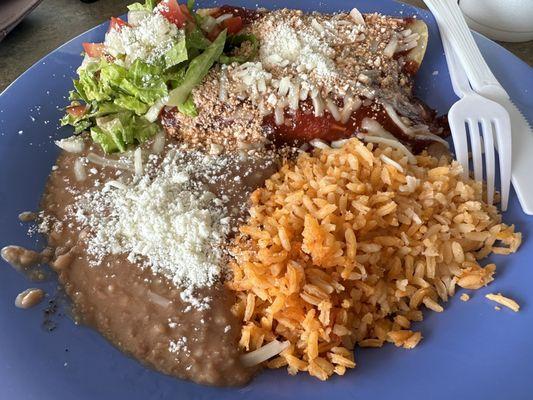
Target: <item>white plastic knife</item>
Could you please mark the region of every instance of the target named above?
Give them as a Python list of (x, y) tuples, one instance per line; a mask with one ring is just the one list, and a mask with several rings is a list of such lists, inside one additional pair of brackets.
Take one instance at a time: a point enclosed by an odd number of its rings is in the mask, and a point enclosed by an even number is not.
[(516, 106), (509, 98), (507, 94), (500, 86), (488, 85), (480, 88), (477, 92), (482, 95), (500, 104), (506, 109), (509, 114), (511, 122), (512, 140), (512, 164), (511, 169), (512, 183), (524, 212), (529, 215), (533, 215), (533, 133), (528, 122)]

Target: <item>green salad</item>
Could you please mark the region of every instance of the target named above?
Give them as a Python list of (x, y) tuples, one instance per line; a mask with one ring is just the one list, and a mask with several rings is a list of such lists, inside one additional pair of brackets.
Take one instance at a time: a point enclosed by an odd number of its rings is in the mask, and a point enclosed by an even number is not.
[[(159, 112), (166, 106), (177, 107), (179, 112), (194, 117), (198, 114), (191, 95), (192, 90), (199, 85), (215, 63), (244, 63), (256, 54), (258, 46), (256, 38), (252, 35), (240, 34), (243, 25), (241, 17), (233, 17), (219, 25), (212, 16), (195, 13), (193, 0), (181, 5), (175, 0), (164, 0), (159, 2), (148, 0), (144, 4), (136, 3), (129, 6), (128, 22), (113, 17), (104, 43), (83, 43), (85, 58), (78, 70), (78, 79), (73, 80), (74, 89), (70, 93), (71, 104), (67, 108), (60, 125), (73, 125), (75, 135), (88, 130), (92, 138), (107, 153), (122, 152), (145, 141), (156, 134), (161, 128), (158, 122)], [(232, 56), (234, 50), (245, 42), (249, 42), (253, 50), (246, 56)]]

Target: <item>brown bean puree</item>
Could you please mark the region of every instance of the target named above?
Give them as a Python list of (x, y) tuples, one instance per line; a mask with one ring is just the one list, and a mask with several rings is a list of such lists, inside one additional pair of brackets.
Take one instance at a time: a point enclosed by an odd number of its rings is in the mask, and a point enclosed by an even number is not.
[[(234, 295), (221, 283), (198, 290), (196, 296), (211, 298), (210, 306), (205, 309), (194, 308), (180, 297), (182, 290), (164, 276), (129, 261), (126, 254), (107, 254), (96, 267), (87, 251), (88, 232), (75, 220), (73, 211), (78, 196), (101, 186), (107, 181), (117, 179), (117, 168), (89, 163), (84, 166), (89, 172), (83, 180), (76, 177), (75, 163), (90, 152), (100, 154), (96, 148), (89, 147), (81, 153), (62, 152), (49, 178), (42, 201), (42, 214), (49, 220), (48, 245), (53, 253), (49, 260), (67, 294), (72, 300), (73, 310), (77, 320), (96, 329), (121, 350), (154, 369), (173, 376), (211, 385), (242, 385), (250, 379), (256, 369), (243, 367), (239, 359), (241, 353), (237, 346), (241, 324), (230, 311), (235, 302)], [(263, 170), (243, 176), (242, 171), (252, 166), (235, 163), (225, 171), (225, 179), (209, 184), (209, 189), (219, 196), (221, 192), (230, 197), (236, 215), (243, 215), (249, 193), (271, 175), (275, 166), (274, 162), (263, 164)], [(10, 245), (1, 252), (3, 256), (14, 265), (26, 267), (42, 261), (41, 254)], [(132, 179), (133, 171), (122, 171), (120, 175), (123, 180)], [(228, 179), (239, 174), (242, 179)]]
[(23, 291), (16, 296), (15, 302), (15, 306), (19, 308), (26, 309), (31, 308), (39, 304), (43, 299), (45, 295), (44, 291), (42, 289), (34, 288), (30, 288)]
[(45, 248), (42, 252), (38, 252), (19, 246), (12, 245), (2, 248), (1, 253), (2, 258), (11, 265), (15, 269), (26, 276), (30, 281), (43, 281), (48, 278), (48, 271), (41, 267), (49, 261), (52, 255), (51, 249)]

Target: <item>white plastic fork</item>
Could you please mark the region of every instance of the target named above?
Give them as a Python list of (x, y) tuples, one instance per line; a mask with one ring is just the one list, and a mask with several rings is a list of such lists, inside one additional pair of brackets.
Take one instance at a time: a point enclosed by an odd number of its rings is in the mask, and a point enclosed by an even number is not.
[[(465, 175), (469, 173), (469, 165), (467, 135), (469, 135), (473, 162), (474, 177), (478, 182), (483, 179), (482, 147), (480, 137), (480, 132), (483, 138), (487, 187), (487, 203), (492, 204), (494, 198), (495, 178), (495, 163), (493, 129), (498, 141), (499, 150), (509, 146), (508, 152), (510, 153), (510, 144), (502, 143), (501, 134), (510, 132), (511, 127), (508, 113), (501, 105), (480, 95), (473, 91), (465, 74), (444, 32), (440, 32), (442, 39), (448, 67), (454, 91), (461, 99), (450, 108), (448, 118), (453, 139), (457, 159), (463, 167)], [(501, 192), (503, 210), (507, 209), (510, 181), (510, 162), (506, 165), (501, 165), (506, 162), (500, 158)]]
[[(446, 20), (441, 17), (440, 9), (442, 0), (424, 0), (433, 13), (438, 23), (442, 39), (449, 71), (454, 91), (461, 99), (450, 108), (448, 118), (453, 139), (456, 157), (463, 167), (464, 173), (468, 175), (469, 167), (467, 135), (469, 135), (473, 162), (474, 177), (478, 182), (483, 180), (483, 161), (481, 140), (483, 136), (487, 187), (487, 202), (492, 203), (494, 198), (495, 174), (494, 135), (498, 149), (501, 191), (501, 207), (504, 212), (507, 208), (510, 188), (511, 174), (511, 123), (509, 114), (503, 106), (478, 94), (471, 88), (467, 74), (455, 51), (452, 47), (451, 40), (463, 40), (463, 38), (457, 39), (447, 27)], [(497, 82), (479, 53), (479, 56), (484, 66), (481, 81), (485, 83), (492, 79)], [(480, 63), (479, 58), (475, 57), (475, 63)]]

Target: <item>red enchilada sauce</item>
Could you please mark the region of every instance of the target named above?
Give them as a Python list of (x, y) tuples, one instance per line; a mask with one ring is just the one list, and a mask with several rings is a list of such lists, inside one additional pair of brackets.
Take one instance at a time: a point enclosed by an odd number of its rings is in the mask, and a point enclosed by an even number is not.
[[(419, 139), (408, 136), (392, 121), (380, 104), (376, 103), (361, 106), (358, 110), (354, 112), (346, 123), (336, 121), (330, 113), (325, 113), (321, 116), (314, 116), (312, 104), (308, 102), (300, 103), (300, 108), (294, 113), (285, 113), (284, 124), (276, 125), (273, 114), (265, 117), (263, 123), (265, 131), (276, 144), (301, 144), (314, 139), (319, 139), (328, 142), (349, 138), (358, 133), (366, 133), (361, 128), (363, 118), (369, 118), (375, 120), (387, 131), (403, 142), (409, 144), (415, 153), (419, 152), (428, 147), (433, 141), (426, 139)], [(445, 118), (436, 117), (436, 113), (417, 100), (417, 104), (420, 108), (422, 117), (418, 123), (428, 125), (431, 132), (442, 132), (441, 136), (447, 136), (448, 132)]]

